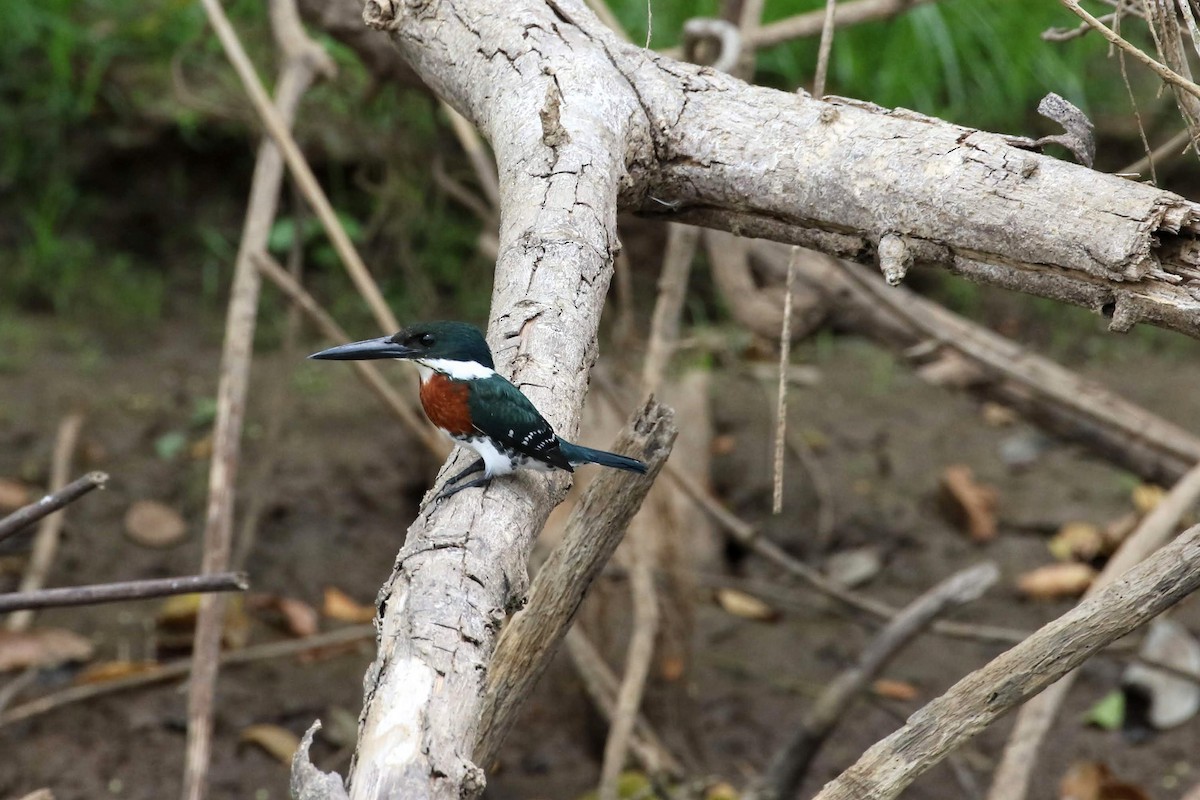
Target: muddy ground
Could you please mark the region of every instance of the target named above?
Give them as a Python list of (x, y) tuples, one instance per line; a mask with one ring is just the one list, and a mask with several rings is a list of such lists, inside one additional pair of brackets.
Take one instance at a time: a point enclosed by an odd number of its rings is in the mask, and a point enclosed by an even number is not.
[[(991, 592), (956, 615), (958, 619), (1031, 629), (1068, 609), (1070, 602), (1021, 601), (1013, 583), (1023, 571), (1050, 562), (1046, 538), (1060, 523), (1081, 518), (1103, 524), (1129, 511), (1135, 477), (1020, 423), (990, 427), (973, 398), (923, 384), (906, 367), (863, 341), (825, 334), (799, 347), (795, 360), (818, 369), (818, 383), (794, 389), (790, 421), (806, 433), (834, 490), (835, 550), (873, 544), (883, 556), (884, 568), (860, 591), (901, 605), (956, 569), (987, 559), (997, 561), (1004, 577)], [(75, 408), (87, 413), (77, 471), (102, 468), (112, 474), (111, 486), (72, 507), (51, 584), (58, 585), (187, 574), (198, 569), (207, 467), (202, 447), (219, 354), (220, 320), (182, 320), (157, 327), (151, 336), (92, 337), (50, 318), (28, 317), (6, 323), (0, 387), (0, 475), (44, 485), (57, 424)], [(332, 584), (368, 604), (386, 575), (421, 496), (438, 467), (345, 371), (264, 352), (256, 366), (239, 508), (256, 494), (263, 504), (256, 544), (246, 564), (255, 591), (297, 597), (319, 606), (323, 587)], [(672, 741), (685, 743), (698, 772), (742, 785), (760, 770), (815, 694), (861, 650), (874, 628), (749, 556), (733, 555), (695, 583), (696, 626), (682, 719), (659, 723)], [(0, 798), (16, 798), (44, 786), (60, 800), (115, 798), (158, 800), (178, 796), (185, 738), (186, 693), (178, 682), (69, 705), (0, 730)], [(265, 800), (287, 797), (287, 767), (238, 736), (250, 725), (269, 722), (299, 734), (318, 716), (337, 734), (357, 714), (370, 646), (313, 660), (281, 659), (225, 669), (220, 679), (211, 797)], [(489, 798), (575, 798), (595, 787), (604, 731), (563, 657), (540, 685), (489, 783)], [(1098, 759), (1154, 798), (1176, 798), (1200, 779), (1200, 720), (1135, 745), (1081, 722), (1086, 710), (1115, 686), (1124, 662), (1103, 656), (1086, 666), (1034, 775), (1034, 798), (1052, 798), (1065, 768), (1076, 759)], [(887, 669), (885, 676), (914, 684), (919, 695), (908, 702), (869, 697), (858, 702), (821, 752), (802, 792), (809, 795), (922, 704), (1000, 651), (1000, 646), (925, 634)], [(766, 519), (769, 409), (762, 387), (740, 369), (719, 368), (711, 378), (713, 420), (725, 440), (714, 462), (714, 483), (739, 514)], [(1187, 428), (1200, 418), (1200, 366), (1194, 346), (1159, 353), (1134, 340), (1075, 366)], [(37, 624), (66, 627), (93, 639), (99, 660), (154, 656), (156, 601), (40, 613)], [(974, 544), (944, 517), (936, 501), (938, 475), (951, 463), (963, 463), (1000, 490), (1000, 535), (990, 544)], [(995, 726), (908, 790), (911, 798), (981, 798), (1012, 719)], [(166, 550), (141, 547), (123, 535), (122, 515), (138, 499), (156, 499), (176, 507), (189, 522), (186, 540)], [(794, 463), (788, 514), (765, 528), (799, 555), (808, 555), (812, 492)], [(713, 604), (711, 584), (735, 577), (783, 612), (774, 623), (733, 617)], [(29, 537), (0, 545), (0, 591), (15, 587)], [(44, 671), (11, 705), (70, 686), (77, 666)], [(285, 383), (286, 404), (270, 471), (261, 470), (273, 413), (269, 388)], [(349, 753), (335, 741), (320, 738), (312, 753), (319, 767), (346, 771)], [(252, 614), (251, 643), (287, 638), (265, 614)], [(184, 434), (188, 446), (164, 459), (155, 444), (171, 431)], [(1200, 607), (1193, 600), (1180, 607), (1175, 618), (1200, 633)], [(1037, 454), (1032, 463), (1012, 469), (1002, 457), (1014, 447)], [(618, 571), (603, 581), (624, 586)]]

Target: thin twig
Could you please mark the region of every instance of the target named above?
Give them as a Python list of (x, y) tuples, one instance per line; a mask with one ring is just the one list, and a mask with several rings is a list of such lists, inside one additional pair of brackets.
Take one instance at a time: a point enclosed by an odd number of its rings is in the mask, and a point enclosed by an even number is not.
[(872, 746), (858, 762), (824, 787), (815, 800), (890, 800), (949, 753), (1016, 706), (1038, 693), (1108, 644), (1138, 628), (1200, 587), (1200, 526), (1194, 527), (1062, 616), (1042, 627), (1027, 639), (962, 679), (944, 694), (913, 714), (901, 729)]
[[(75, 703), (94, 698), (187, 676), (191, 668), (190, 659), (183, 658), (151, 669), (145, 672), (114, 680), (76, 686), (35, 699), (14, 707), (0, 715), (0, 728)], [(244, 664), (296, 655), (354, 642), (375, 639), (375, 629), (371, 623), (336, 629), (300, 639), (286, 640), (251, 646), (221, 654), (219, 659), (222, 666)]]
[[(1020, 800), (1026, 796), (1032, 771), (1046, 734), (1077, 675), (1072, 671), (1021, 709), (999, 765), (996, 770), (988, 796), (989, 800)], [(1161, 547), (1171, 536), (1183, 515), (1200, 500), (1200, 464), (1179, 480), (1114, 554), (1084, 596), (1081, 604), (1100, 593), (1133, 566), (1144, 560)]]
[(776, 408), (777, 412), (774, 453), (773, 498), (773, 513), (777, 515), (783, 512), (783, 488), (784, 456), (787, 428), (787, 404), (788, 370), (790, 363), (791, 335), (791, 322), (793, 306), (793, 293), (799, 249), (793, 245), (791, 257), (788, 264), (783, 314), (780, 337), (779, 376)]
[(105, 472), (92, 471), (56, 491), (49, 493), (36, 502), (27, 505), (0, 519), (0, 541), (4, 540), (44, 517), (64, 507), (97, 488), (104, 488), (109, 477)]
[(813, 96), (819, 98), (824, 97), (829, 63), (835, 27), (835, 13), (837, 5), (836, 0), (826, 0), (825, 12), (822, 22), (821, 36), (819, 44), (818, 57), (815, 72), (814, 81)]
[(655, 395), (659, 393), (667, 366), (675, 351), (679, 334), (680, 320), (692, 265), (701, 232), (696, 227), (671, 223), (668, 227), (668, 237), (658, 284), (658, 293), (651, 321), (650, 334), (642, 374), (642, 396)]
[(35, 609), (98, 604), (129, 600), (134, 600), (190, 593), (244, 591), (249, 587), (246, 573), (227, 572), (218, 574), (160, 579), (141, 580), (0, 594), (0, 613), (6, 613), (21, 609)]
[[(237, 35), (220, 5), (219, 0), (201, 0), (206, 13), (266, 130), (280, 150), (302, 193), (320, 221), (356, 287), (371, 309), (379, 326), (388, 333), (393, 332), (400, 327), (373, 278), (359, 255), (291, 133), (286, 117), (271, 101)], [(285, 64), (285, 74), (289, 67)]]
[(1106, 40), (1120, 48), (1144, 65), (1165, 81), (1200, 99), (1200, 86), (1157, 61), (1113, 31), (1079, 5), (1078, 0), (1060, 0), (1062, 4), (1099, 32)]
[[(618, 684), (617, 679), (593, 644), (579, 626), (573, 626), (566, 635), (564, 642), (569, 656), (586, 692), (601, 715), (611, 723), (614, 718), (617, 700)], [(678, 779), (683, 777), (684, 771), (682, 766), (643, 716), (638, 714), (629, 750), (650, 776)]]
[[(1157, 186), (1158, 182), (1155, 165), (1150, 153), (1150, 147), (1138, 103), (1128, 76), (1128, 66), (1125, 50), (1118, 50), (1118, 60), (1123, 84), (1130, 102), (1140, 139), (1146, 156), (1143, 160), (1147, 161), (1151, 174), (1151, 182)], [(1122, 16), (1120, 8), (1110, 16), (1113, 24), (1114, 33), (1119, 35)], [(1082, 23), (1086, 27), (1088, 23)]]
[(630, 582), (633, 604), (633, 626), (626, 657), (626, 663), (604, 752), (599, 787), (599, 800), (618, 800), (618, 782), (632, 738), (653, 656), (655, 640), (658, 629), (659, 612), (654, 580), (655, 559), (654, 534), (655, 529), (643, 521), (635, 520), (630, 531), (633, 549), (630, 559), (631, 578)]
[[(826, 8), (800, 14), (762, 26), (754, 32), (751, 44), (762, 49), (794, 39), (814, 36), (821, 32), (825, 25)], [(837, 3), (833, 23), (840, 29), (863, 23), (896, 16), (932, 0), (853, 0), (849, 2)]]
[[(352, 366), (366, 385), (422, 443), (431, 454), (440, 459), (444, 459), (450, 448), (446, 440), (434, 432), (423, 416), (418, 417), (411, 407), (386, 380), (375, 366), (369, 362), (353, 361)], [(316, 326), (324, 337), (335, 342), (344, 342), (350, 339), (349, 334), (341, 328), (317, 301), (289, 275), (287, 271), (265, 252), (253, 254), (252, 259), (260, 272), (301, 309)]]
[(829, 683), (803, 718), (798, 729), (772, 759), (768, 768), (747, 800), (781, 800), (794, 796), (812, 760), (837, 723), (844, 718), (847, 708), (882, 671), (895, 655), (938, 616), (955, 607), (976, 600), (996, 582), (1000, 572), (994, 564), (985, 563), (961, 571), (944, 580), (914, 600), (880, 631), (863, 651), (858, 660)]
[[(272, 28), (283, 57), (275, 105), (270, 101), (218, 0), (201, 0), (205, 12), (274, 141), (264, 139), (259, 148), (230, 295), (220, 370), (203, 544), (202, 573), (225, 572), (231, 558), (234, 497), (261, 280), (251, 256), (265, 250), (277, 209), (285, 159), (291, 167), (299, 185), (326, 225), (335, 246), (354, 276), (356, 266), (366, 273), (288, 130), (301, 98), (318, 74), (332, 74), (332, 60), (304, 31), (293, 0), (274, 0), (270, 6)], [(204, 800), (211, 745), (212, 713), (226, 599), (220, 593), (202, 596), (197, 616), (188, 699), (188, 735), (182, 793), (183, 800)], [(369, 276), (361, 289), (369, 300), (379, 295)]]
[[(257, 450), (257, 457), (247, 484), (251, 488), (249, 502), (243, 515), (230, 562), (234, 569), (243, 570), (255, 546), (259, 527), (270, 496), (267, 485), (276, 468), (280, 452), (279, 442), (283, 434), (285, 422), (293, 416), (288, 412), (289, 399), (292, 395), (289, 382), (297, 357), (296, 347), (302, 311), (294, 300), (288, 304), (282, 346), (267, 382), (265, 433)], [(299, 232), (304, 230), (304, 202), (292, 194), (294, 232), (288, 254), (288, 274), (299, 285), (303, 269), (305, 242)], [(257, 269), (257, 262), (252, 254), (251, 259)]]
[(1187, 151), (1191, 146), (1192, 136), (1190, 130), (1186, 128), (1142, 158), (1115, 173), (1121, 175), (1140, 175), (1144, 170), (1153, 168), (1167, 158), (1179, 155)]
[[(689, 476), (676, 469), (668, 462), (663, 473), (673, 479), (688, 497), (732, 535), (733, 539), (824, 594), (850, 607), (881, 620), (892, 620), (900, 611), (885, 603), (854, 592), (825, 577), (817, 570), (792, 556), (758, 532), (756, 528), (722, 507), (707, 491)], [(1011, 644), (1022, 641), (1029, 635), (1024, 631), (996, 626), (944, 621), (936, 621), (930, 629), (939, 634), (995, 643)]]
[[(30, 562), (19, 586), (19, 592), (33, 592), (44, 586), (57, 551), (65, 512), (51, 514), (43, 518), (35, 537)], [(65, 490), (71, 471), (71, 464), (84, 419), (83, 413), (75, 412), (66, 416), (60, 423), (52, 456), (50, 489), (52, 494)], [(15, 612), (7, 621), (8, 631), (25, 631), (32, 622), (34, 613), (30, 610)]]
[(496, 166), (479, 134), (471, 123), (443, 100), (441, 105), (451, 123), (452, 130), (458, 139), (474, 169), (484, 195), (493, 211), (493, 217), (497, 217), (500, 200), (500, 193)]

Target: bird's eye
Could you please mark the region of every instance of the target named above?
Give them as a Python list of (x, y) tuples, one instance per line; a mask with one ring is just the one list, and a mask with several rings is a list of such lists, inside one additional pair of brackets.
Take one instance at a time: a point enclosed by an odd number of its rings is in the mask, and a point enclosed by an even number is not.
[(427, 333), (420, 336), (420, 343), (424, 346), (428, 347), (434, 344), (436, 338), (431, 334)]

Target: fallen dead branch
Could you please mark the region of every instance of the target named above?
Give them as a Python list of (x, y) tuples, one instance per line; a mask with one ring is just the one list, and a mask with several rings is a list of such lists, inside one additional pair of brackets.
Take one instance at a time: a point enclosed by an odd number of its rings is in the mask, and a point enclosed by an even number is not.
[[(573, 626), (566, 634), (564, 643), (577, 673), (594, 705), (604, 718), (611, 724), (615, 716), (619, 686), (618, 680), (588, 637), (578, 626)], [(630, 742), (629, 750), (650, 775), (656, 778), (667, 778), (680, 779), (684, 774), (683, 768), (642, 714), (637, 714)]]
[(815, 800), (887, 800), (895, 797), (916, 778), (1005, 713), (1042, 690), (1079, 665), (1105, 645), (1139, 627), (1200, 587), (1200, 526), (1194, 527), (1062, 616), (1044, 626), (1027, 639), (964, 678), (942, 695), (913, 714), (901, 729), (871, 747), (858, 762), (824, 787)]
[[(668, 465), (664, 473), (674, 480), (687, 496), (695, 502), (728, 532), (734, 540), (779, 567), (786, 573), (800, 579), (817, 591), (842, 603), (848, 607), (885, 621), (893, 619), (901, 612), (887, 604), (848, 589), (828, 579), (816, 569), (795, 558), (773, 542), (759, 533), (754, 527), (723, 507), (690, 477)], [(939, 634), (990, 642), (1009, 644), (1021, 642), (1028, 637), (1028, 632), (997, 626), (939, 620), (933, 623), (931, 630)]]
[[(983, 395), (1019, 411), (1050, 432), (1085, 445), (1102, 456), (1150, 480), (1174, 482), (1200, 459), (1200, 437), (1121, 397), (1099, 383), (1083, 377), (902, 287), (891, 287), (861, 268), (812, 252), (803, 262), (802, 278), (825, 293), (836, 325), (862, 333), (893, 351), (909, 357), (918, 350), (928, 355), (929, 346), (948, 349), (966, 357), (979, 374), (970, 386)], [(788, 247), (759, 241), (752, 252), (777, 280), (783, 281)]]
[(794, 796), (812, 760), (825, 740), (844, 715), (851, 702), (873, 681), (894, 656), (938, 616), (950, 609), (977, 599), (993, 585), (1000, 575), (995, 564), (987, 563), (963, 570), (938, 584), (905, 607), (881, 630), (864, 650), (857, 663), (840, 674), (824, 689), (789, 740), (776, 754), (758, 784), (748, 796), (748, 800), (783, 800)]
[(0, 613), (6, 613), (20, 609), (35, 609), (108, 603), (190, 593), (241, 591), (248, 589), (248, 580), (245, 573), (226, 572), (218, 574), (159, 579), (151, 579), (0, 594)]
[[(999, 765), (996, 769), (988, 796), (989, 800), (1022, 800), (1027, 794), (1031, 775), (1045, 737), (1061, 705), (1074, 682), (1076, 673), (1071, 672), (1021, 709)], [(1200, 464), (1183, 477), (1147, 516), (1110, 559), (1084, 596), (1084, 603), (1111, 584), (1134, 565), (1146, 558), (1166, 542), (1179, 524), (1179, 520), (1200, 498)]]
[[(36, 591), (44, 586), (57, 551), (63, 523), (64, 513), (56, 513), (43, 518), (34, 539), (33, 549), (29, 564), (17, 591), (24, 593)], [(65, 489), (71, 470), (71, 463), (78, 441), (84, 418), (83, 414), (76, 412), (68, 415), (60, 422), (52, 456), (50, 489), (53, 494)], [(7, 621), (7, 628), (12, 631), (22, 631), (28, 629), (33, 619), (32, 609), (15, 612)]]
[(46, 495), (36, 502), (27, 505), (0, 519), (0, 541), (12, 536), (26, 527), (71, 503), (95, 489), (104, 488), (109, 478), (105, 472), (92, 471), (63, 487)]
[[(155, 667), (145, 672), (110, 681), (75, 686), (29, 701), (0, 714), (0, 728), (79, 702), (188, 676), (191, 669), (191, 660), (185, 658)], [(249, 646), (238, 650), (221, 653), (219, 659), (221, 666), (231, 666), (294, 656), (373, 638), (375, 631), (371, 623), (338, 629), (304, 638)]]

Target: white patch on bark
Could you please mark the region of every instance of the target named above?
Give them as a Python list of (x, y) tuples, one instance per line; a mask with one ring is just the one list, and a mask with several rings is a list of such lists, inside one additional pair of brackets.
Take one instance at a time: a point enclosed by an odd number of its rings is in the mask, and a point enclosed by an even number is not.
[(381, 712), (377, 723), (364, 729), (367, 735), (359, 744), (359, 757), (370, 759), (371, 763), (384, 768), (401, 768), (420, 752), (425, 707), (432, 693), (435, 676), (433, 669), (416, 657), (396, 661), (390, 668), (392, 675), (389, 686), (404, 687), (402, 692), (395, 693), (388, 702), (373, 705)]

